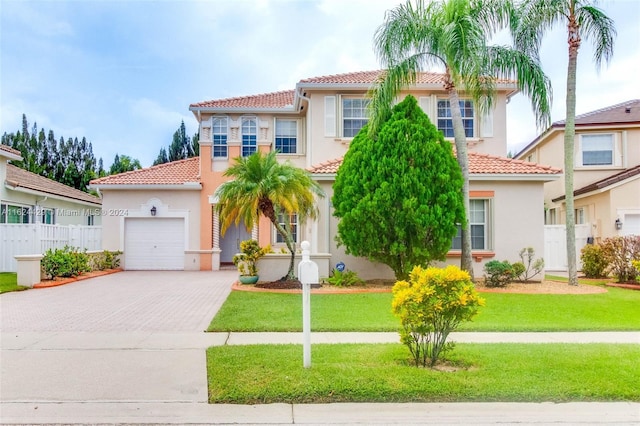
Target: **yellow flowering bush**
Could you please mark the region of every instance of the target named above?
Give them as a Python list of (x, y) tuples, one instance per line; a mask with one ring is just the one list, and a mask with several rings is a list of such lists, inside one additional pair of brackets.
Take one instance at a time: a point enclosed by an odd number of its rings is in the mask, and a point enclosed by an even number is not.
[(416, 265), (409, 275), (409, 280), (396, 282), (393, 289), (392, 311), (401, 321), (401, 342), (408, 346), (417, 366), (434, 366), (440, 356), (447, 347), (446, 341), (450, 333), (457, 328), (460, 322), (471, 320), (477, 313), (480, 306), (484, 306), (484, 300), (478, 295), (468, 273), (454, 266), (449, 266), (443, 269), (434, 267), (424, 268)]

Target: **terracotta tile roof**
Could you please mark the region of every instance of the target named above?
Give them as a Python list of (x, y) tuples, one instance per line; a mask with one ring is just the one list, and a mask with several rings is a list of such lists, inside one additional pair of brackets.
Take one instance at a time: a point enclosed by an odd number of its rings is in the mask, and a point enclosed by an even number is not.
[(21, 156), (21, 152), (15, 149), (3, 144), (0, 144), (0, 151), (2, 151), (15, 155)]
[[(206, 101), (191, 104), (189, 108), (219, 108), (223, 109), (230, 108), (281, 108), (292, 107), (295, 100), (295, 90), (284, 91)], [(347, 73), (322, 76), (305, 79), (299, 81), (297, 86), (314, 85), (327, 85), (327, 87), (345, 85), (364, 85), (369, 86), (375, 83), (383, 72), (382, 70), (375, 70), (371, 71), (362, 71)], [(426, 72), (422, 72), (418, 74), (417, 84), (443, 84), (444, 74), (440, 73)], [(513, 80), (499, 79), (497, 83), (504, 84), (515, 84)]]
[[(477, 175), (496, 174), (509, 175), (513, 174), (520, 175), (556, 175), (561, 173), (560, 169), (529, 162), (484, 154), (469, 152), (469, 171), (471, 175)], [(307, 170), (314, 174), (335, 174), (342, 163), (342, 157), (313, 166)]]
[(102, 204), (101, 199), (85, 192), (79, 190), (36, 174), (17, 167), (8, 163), (6, 171), (6, 184), (13, 187), (28, 189), (40, 192), (44, 194), (48, 194), (65, 197), (70, 199), (82, 201), (98, 205)]
[(93, 180), (89, 183), (93, 186), (101, 185), (179, 185), (187, 183), (200, 182), (199, 163), (199, 157), (192, 157), (192, 158), (166, 163), (146, 168), (105, 177)]
[(209, 108), (283, 108), (292, 106), (294, 101), (294, 90), (282, 91), (248, 96), (206, 101), (192, 104), (189, 106), (192, 108), (200, 108), (204, 107)]
[[(348, 73), (329, 75), (304, 79), (299, 82), (302, 84), (308, 84), (312, 83), (319, 84), (372, 84), (376, 82), (383, 72), (382, 70), (375, 70), (371, 71), (364, 71)], [(422, 72), (418, 74), (417, 83), (419, 84), (436, 83), (443, 83), (444, 74), (440, 73)]]
[[(627, 179), (636, 176), (640, 175), (640, 165), (630, 168), (624, 170), (618, 173), (593, 183), (581, 188), (574, 190), (574, 196), (584, 194), (593, 191), (605, 188), (609, 186)], [(551, 201), (555, 202), (560, 201), (565, 199), (564, 194), (563, 196), (556, 198)]]
[[(635, 99), (600, 109), (576, 116), (576, 125), (612, 124), (629, 123), (640, 123), (640, 99)], [(564, 127), (565, 119), (552, 124), (555, 126)]]

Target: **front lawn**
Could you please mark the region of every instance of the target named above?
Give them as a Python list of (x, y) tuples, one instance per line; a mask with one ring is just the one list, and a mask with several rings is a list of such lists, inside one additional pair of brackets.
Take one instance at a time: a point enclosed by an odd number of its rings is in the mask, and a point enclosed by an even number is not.
[[(640, 330), (640, 292), (609, 287), (608, 293), (574, 295), (536, 294), (482, 293), (487, 304), (473, 322), (461, 325), (460, 331), (619, 331)], [(302, 303), (300, 294), (257, 293), (238, 291), (233, 291), (210, 324), (208, 331), (302, 331)], [(311, 326), (313, 331), (398, 331), (399, 322), (391, 313), (391, 293), (360, 293), (356, 294), (312, 294), (311, 299)]]
[(0, 293), (25, 290), (29, 287), (21, 286), (17, 285), (17, 274), (10, 272), (0, 272)]
[(438, 371), (409, 365), (409, 353), (407, 348), (398, 344), (357, 345), (352, 344), (312, 345), (312, 365), (310, 369), (302, 368), (302, 345), (264, 345), (211, 347), (207, 352), (209, 403), (257, 404), (261, 403), (396, 402), (501, 401), (552, 402), (573, 401), (640, 401), (640, 345), (621, 345), (601, 344), (579, 345), (555, 344), (459, 344), (449, 355), (450, 365), (459, 368), (454, 371)]

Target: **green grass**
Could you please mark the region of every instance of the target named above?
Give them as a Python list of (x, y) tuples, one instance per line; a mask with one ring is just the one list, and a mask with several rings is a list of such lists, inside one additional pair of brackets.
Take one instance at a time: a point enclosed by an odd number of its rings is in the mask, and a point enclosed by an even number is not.
[(525, 401), (532, 402), (549, 401), (640, 401), (640, 345), (591, 344), (587, 345), (547, 344), (458, 344), (450, 354), (450, 363), (461, 368), (457, 371), (447, 372), (415, 367), (409, 364), (408, 348), (398, 344), (350, 345), (312, 345), (312, 365), (310, 369), (302, 368), (302, 345), (264, 345), (211, 347), (207, 352), (209, 402), (247, 404), (284, 402), (289, 403), (370, 402)]
[[(640, 330), (640, 292), (615, 288), (610, 288), (607, 293), (571, 295), (537, 294), (483, 293), (486, 304), (472, 322), (460, 326), (461, 331), (615, 331)], [(257, 293), (233, 291), (211, 323), (208, 331), (302, 331), (302, 303), (300, 294)], [(361, 293), (357, 294), (316, 294), (311, 296), (311, 325), (313, 331), (397, 331), (399, 322), (391, 313), (391, 293)]]
[(17, 284), (17, 274), (9, 272), (0, 272), (0, 293), (25, 290), (29, 287), (19, 286)]

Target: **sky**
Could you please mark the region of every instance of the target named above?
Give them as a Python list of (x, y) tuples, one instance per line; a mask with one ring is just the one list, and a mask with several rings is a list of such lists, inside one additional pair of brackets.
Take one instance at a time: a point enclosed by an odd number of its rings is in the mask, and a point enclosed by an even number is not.
[[(384, 21), (385, 12), (399, 4), (397, 0), (109, 0), (0, 0), (0, 134), (15, 132), (21, 128), (22, 114), (26, 114), (31, 125), (54, 131), (56, 138), (85, 137), (92, 143), (95, 158), (102, 157), (107, 168), (117, 152), (139, 159), (144, 167), (150, 166), (161, 148), (169, 145), (182, 119), (190, 136), (197, 131), (197, 122), (188, 108), (194, 102), (293, 89), (299, 80), (312, 77), (381, 68), (372, 49), (373, 34)], [(617, 37), (613, 60), (598, 70), (592, 60), (593, 51), (588, 40), (583, 40), (578, 63), (577, 114), (584, 113), (640, 97), (640, 0), (600, 0), (598, 4), (616, 23)], [(567, 57), (565, 28), (558, 26), (544, 37), (541, 53), (542, 66), (554, 85), (552, 121), (564, 120)], [(539, 133), (527, 98), (518, 93), (507, 106), (507, 134), (509, 151), (516, 152), (534, 139)], [(507, 38), (499, 36), (495, 42), (508, 43)]]

